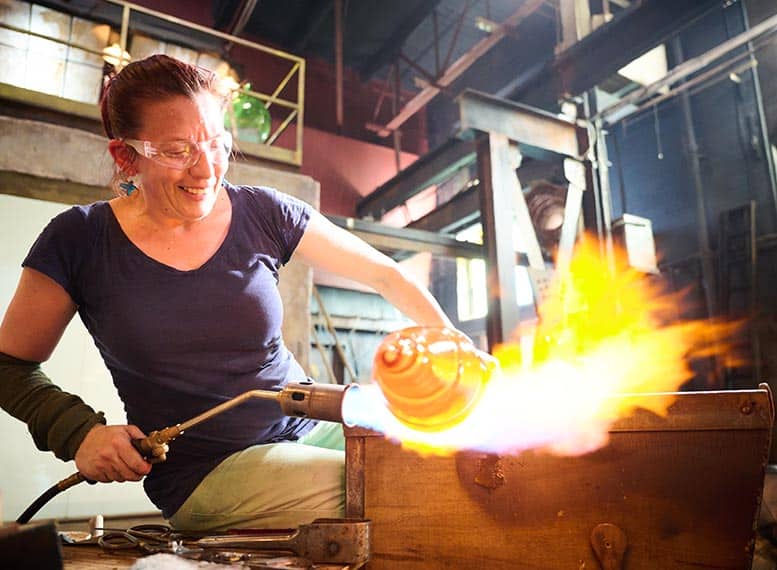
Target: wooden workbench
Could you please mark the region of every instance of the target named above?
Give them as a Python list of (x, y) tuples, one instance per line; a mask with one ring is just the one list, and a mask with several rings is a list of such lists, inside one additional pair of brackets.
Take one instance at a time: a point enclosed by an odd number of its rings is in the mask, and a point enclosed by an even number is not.
[[(71, 546), (63, 546), (63, 570), (128, 570), (144, 555), (136, 551), (106, 551), (96, 545), (83, 545)], [(355, 570), (361, 566), (345, 565), (329, 565), (313, 565), (310, 570)], [(160, 567), (163, 567), (163, 559), (160, 559)], [(191, 561), (193, 567), (197, 561)], [(226, 565), (219, 565), (218, 567), (229, 567)]]
[(63, 546), (62, 550), (63, 558), (63, 568), (66, 570), (103, 570), (109, 569), (114, 570), (123, 570), (131, 568), (137, 559), (141, 557), (141, 553), (128, 551), (116, 551), (108, 552), (96, 545), (80, 545), (76, 546)]

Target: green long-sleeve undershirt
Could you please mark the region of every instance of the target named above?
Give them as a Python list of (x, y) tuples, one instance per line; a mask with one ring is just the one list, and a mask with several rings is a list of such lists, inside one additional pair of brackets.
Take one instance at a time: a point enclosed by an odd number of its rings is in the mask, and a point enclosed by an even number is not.
[(10, 414), (26, 423), (37, 448), (43, 451), (53, 451), (57, 457), (65, 461), (73, 459), (78, 448), (89, 430), (97, 424), (106, 424), (103, 412), (97, 412), (77, 396), (63, 391), (50, 380), (41, 369), (39, 363), (22, 360), (0, 352), (0, 406)]

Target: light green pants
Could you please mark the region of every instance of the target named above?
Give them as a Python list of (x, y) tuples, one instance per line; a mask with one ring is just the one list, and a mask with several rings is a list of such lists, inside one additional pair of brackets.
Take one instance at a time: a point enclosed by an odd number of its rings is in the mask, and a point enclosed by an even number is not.
[(342, 426), (336, 423), (320, 422), (315, 428), (297, 442), (285, 442), (253, 446), (230, 456), (218, 465), (200, 484), (170, 520), (175, 529), (195, 531), (222, 531), (234, 528), (294, 528), (318, 518), (340, 518), (344, 516), (344, 440)]

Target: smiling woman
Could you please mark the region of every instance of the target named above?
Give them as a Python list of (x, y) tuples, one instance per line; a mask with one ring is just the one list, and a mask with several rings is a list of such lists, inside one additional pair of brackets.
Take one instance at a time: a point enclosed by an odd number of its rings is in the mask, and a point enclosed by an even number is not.
[[(81, 475), (99, 481), (143, 480), (146, 493), (176, 527), (195, 530), (253, 527), (289, 528), (320, 518), (343, 516), (344, 494), (342, 431), (340, 425), (284, 416), (274, 401), (247, 402), (185, 432), (166, 462), (151, 466), (131, 442), (160, 427), (188, 419), (250, 390), (281, 390), (288, 382), (305, 381), (305, 373), (284, 342), (281, 332), (283, 309), (278, 289), (279, 271), (295, 254), (303, 262), (372, 287), (419, 325), (445, 327), (451, 324), (434, 299), (391, 260), (344, 230), (337, 228), (304, 202), (268, 187), (230, 185), (225, 179), (229, 164), (230, 138), (223, 125), (224, 102), (211, 73), (160, 54), (128, 64), (108, 85), (102, 100), (102, 116), (115, 166), (115, 199), (72, 208), (55, 217), (41, 233), (25, 259), (21, 279), (0, 328), (0, 406), (27, 423), (37, 446), (65, 460), (74, 459)], [(77, 311), (107, 366), (126, 411), (128, 425), (105, 425), (105, 419), (75, 395), (64, 393), (43, 374), (38, 364), (50, 357), (69, 321)]]

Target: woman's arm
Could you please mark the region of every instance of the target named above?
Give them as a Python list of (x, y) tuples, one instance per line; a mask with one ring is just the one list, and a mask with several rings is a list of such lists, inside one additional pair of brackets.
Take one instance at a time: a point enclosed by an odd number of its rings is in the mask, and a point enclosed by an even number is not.
[(295, 252), (303, 261), (312, 266), (347, 278), (372, 288), (408, 317), (420, 325), (453, 327), (451, 322), (426, 288), (422, 286), (397, 263), (347, 231), (333, 224), (322, 215), (314, 211), (311, 216), (308, 226)]
[(24, 360), (40, 362), (48, 359), (59, 341), (66, 327), (76, 311), (76, 307), (69, 295), (62, 287), (46, 275), (29, 268), (23, 268), (19, 283), (0, 327), (0, 351)]
[(150, 467), (132, 447), (130, 439), (145, 436), (137, 426), (106, 426), (102, 414), (96, 412), (77, 396), (64, 392), (50, 381), (41, 369), (39, 363), (48, 359), (59, 341), (76, 308), (68, 293), (51, 278), (33, 269), (24, 268), (20, 281), (0, 327), (0, 406), (13, 416), (27, 423), (37, 447), (42, 450), (52, 450), (62, 460), (75, 459), (79, 471), (89, 479), (104, 481), (138, 480), (149, 471)]

